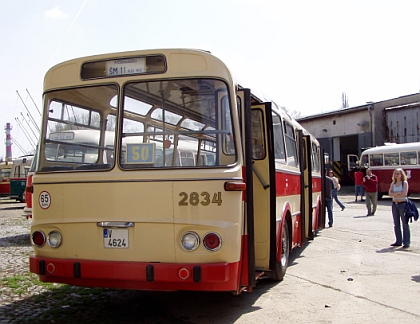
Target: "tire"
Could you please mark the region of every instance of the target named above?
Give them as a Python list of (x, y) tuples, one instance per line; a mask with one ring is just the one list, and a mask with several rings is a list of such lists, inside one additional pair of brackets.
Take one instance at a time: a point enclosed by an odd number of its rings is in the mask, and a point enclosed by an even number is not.
[(272, 271), (269, 278), (275, 281), (282, 281), (286, 273), (287, 268), (288, 266), (290, 250), (289, 231), (287, 224), (285, 224), (282, 230), (282, 237), (280, 249), (281, 249), (281, 256), (280, 261), (275, 260), (277, 261), (275, 263), (275, 267)]

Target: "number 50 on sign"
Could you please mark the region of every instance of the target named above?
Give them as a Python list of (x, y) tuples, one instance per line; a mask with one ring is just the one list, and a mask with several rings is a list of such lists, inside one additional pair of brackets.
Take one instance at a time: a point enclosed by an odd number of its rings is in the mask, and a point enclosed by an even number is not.
[(131, 144), (126, 144), (127, 148), (127, 163), (144, 163), (151, 164), (155, 162), (155, 143), (143, 143), (135, 144), (129, 143)]

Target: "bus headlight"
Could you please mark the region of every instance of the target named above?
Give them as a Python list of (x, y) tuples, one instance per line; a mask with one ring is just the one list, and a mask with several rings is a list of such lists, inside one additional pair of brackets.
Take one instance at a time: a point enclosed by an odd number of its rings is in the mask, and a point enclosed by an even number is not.
[(49, 246), (53, 248), (56, 248), (60, 246), (62, 241), (62, 237), (60, 233), (57, 231), (53, 231), (48, 234), (48, 236), (47, 241)]
[(213, 252), (219, 250), (221, 246), (221, 236), (216, 233), (212, 232), (206, 234), (203, 240), (204, 247), (208, 250)]
[(38, 247), (42, 247), (45, 243), (46, 239), (45, 234), (41, 231), (36, 231), (32, 233), (32, 241), (34, 245)]
[(199, 237), (196, 233), (192, 232), (188, 232), (184, 233), (181, 239), (181, 243), (184, 249), (185, 249), (188, 251), (193, 251), (197, 249), (200, 243), (200, 241)]

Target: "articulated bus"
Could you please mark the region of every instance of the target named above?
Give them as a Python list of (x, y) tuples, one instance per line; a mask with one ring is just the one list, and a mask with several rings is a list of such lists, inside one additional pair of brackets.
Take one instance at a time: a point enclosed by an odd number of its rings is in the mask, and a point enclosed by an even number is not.
[(44, 82), (42, 129), (32, 181), (27, 190), (32, 193), (32, 215), (31, 239), (36, 254), (30, 258), (30, 271), (39, 275), (41, 281), (92, 287), (172, 291), (180, 290), (241, 292), (252, 290), (259, 278), (281, 281), (285, 274), (291, 249), (305, 244), (326, 224), (322, 190), (323, 156), (317, 140), (272, 102), (259, 98), (249, 89), (236, 83), (228, 69), (222, 61), (205, 51), (180, 49), (166, 49), (107, 54), (76, 59), (56, 65), (47, 72)]
[(370, 168), (374, 174), (378, 177), (378, 198), (380, 199), (385, 195), (387, 195), (392, 179), (393, 171), (397, 168), (402, 168), (407, 175), (409, 186), (409, 194), (420, 194), (420, 142), (413, 142), (415, 143), (393, 144), (389, 144), (368, 149), (362, 152), (360, 159), (355, 155), (348, 155), (348, 165), (352, 168), (358, 166), (362, 169)]

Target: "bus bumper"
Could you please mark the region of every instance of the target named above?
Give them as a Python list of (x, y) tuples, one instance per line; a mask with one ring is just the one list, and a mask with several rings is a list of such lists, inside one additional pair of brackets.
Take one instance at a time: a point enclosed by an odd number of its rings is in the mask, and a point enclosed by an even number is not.
[(238, 291), (238, 280), (239, 262), (231, 263), (189, 264), (154, 263), (77, 260), (31, 257), (30, 259), (30, 271), (39, 275), (40, 281), (61, 283), (79, 286), (129, 289), (140, 290), (149, 290), (172, 291), (183, 290), (216, 291)]

